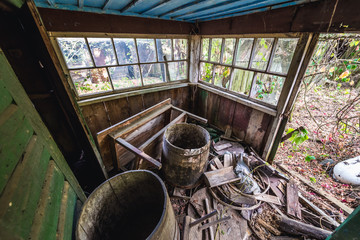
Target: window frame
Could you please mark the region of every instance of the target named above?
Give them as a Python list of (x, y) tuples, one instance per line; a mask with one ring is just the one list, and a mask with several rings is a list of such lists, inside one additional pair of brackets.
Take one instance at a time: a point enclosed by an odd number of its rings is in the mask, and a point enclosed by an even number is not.
[[(282, 87), (279, 98), (276, 105), (271, 104), (252, 97), (250, 97), (252, 93), (257, 74), (266, 74), (285, 78), (284, 79), (283, 87), (286, 82), (291, 80), (289, 78), (290, 68), (286, 74), (279, 73), (270, 71), (271, 66), (276, 50), (278, 39), (288, 38), (298, 39), (293, 55), (297, 52), (299, 47), (299, 41), (301, 37), (301, 33), (272, 34), (260, 34), (214, 35), (202, 35), (200, 39), (200, 53), (198, 65), (199, 72), (198, 79), (198, 84), (203, 84), (209, 87), (228, 93), (237, 97), (272, 109), (277, 110), (279, 103), (280, 97), (283, 91)], [(254, 59), (256, 43), (258, 38), (273, 38), (274, 40), (272, 45), (270, 54), (268, 62), (265, 70), (259, 70), (251, 67), (253, 59)], [(235, 69), (254, 72), (252, 79), (250, 90), (248, 95), (230, 90), (233, 82)], [(239, 38), (253, 38), (253, 42), (250, 55), (248, 66), (247, 68), (241, 67), (235, 65), (236, 61), (236, 55), (238, 50), (239, 44)], [(215, 70), (216, 66), (223, 66), (231, 68), (230, 79), (227, 88), (220, 87), (214, 84), (215, 78)], [(235, 43), (232, 64), (228, 64), (222, 63), (223, 54), (225, 49), (225, 38), (236, 38)], [(220, 61), (216, 62), (210, 61), (211, 59), (212, 38), (222, 38)], [(201, 67), (201, 63), (206, 63), (213, 64), (212, 69), (212, 78), (210, 83), (201, 80), (201, 73), (200, 71)], [(203, 51), (203, 41), (204, 37), (209, 39), (208, 56), (208, 60), (202, 60), (201, 58)], [(290, 67), (294, 60), (294, 55), (291, 60)]]
[[(82, 33), (60, 32), (48, 32), (49, 37), (60, 63), (61, 67), (65, 74), (67, 81), (77, 100), (80, 101), (100, 97), (110, 96), (116, 94), (120, 94), (142, 90), (167, 86), (171, 86), (183, 83), (189, 83), (190, 67), (191, 39), (189, 35), (158, 34), (122, 34), (100, 33), (87, 33), (89, 32)], [(70, 75), (70, 71), (75, 70), (96, 69), (99, 68), (104, 68), (106, 69), (111, 87), (111, 90), (95, 93), (91, 93), (79, 95), (74, 83)], [(69, 69), (56, 38), (84, 38), (87, 45), (86, 46), (90, 54), (91, 59), (93, 63), (93, 67), (73, 68)], [(114, 67), (129, 66), (131, 65), (137, 65), (139, 68), (139, 72), (142, 86), (138, 86), (119, 89), (114, 88), (110, 75), (109, 68)], [(114, 52), (116, 61), (116, 65), (96, 66), (87, 38), (110, 38)], [(114, 42), (114, 38), (126, 38), (134, 40), (136, 54), (138, 59), (137, 63), (119, 64), (118, 58)], [(164, 64), (165, 66), (166, 81), (161, 83), (145, 85), (143, 79), (143, 75), (141, 71), (141, 65), (146, 64)], [(137, 39), (142, 39), (140, 38), (151, 39), (154, 41), (155, 53), (156, 61), (144, 63), (140, 62), (137, 43)], [(172, 62), (186, 62), (187, 68), (186, 79), (171, 81), (170, 78), (170, 72), (167, 65)], [(156, 39), (171, 39), (172, 52), (171, 50), (172, 59), (167, 61), (159, 61), (158, 57), (157, 44), (158, 46)], [(174, 39), (187, 39), (187, 58), (182, 60), (174, 60)]]

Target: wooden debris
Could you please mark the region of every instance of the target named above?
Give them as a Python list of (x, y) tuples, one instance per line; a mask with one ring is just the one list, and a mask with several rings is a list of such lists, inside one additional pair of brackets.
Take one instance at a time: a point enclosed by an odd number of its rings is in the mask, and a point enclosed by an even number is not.
[(308, 208), (316, 213), (329, 222), (335, 227), (338, 227), (340, 224), (332, 218), (325, 213), (324, 211), (319, 208), (314, 204), (303, 196), (301, 195), (303, 194), (299, 193), (299, 199), (300, 201), (303, 205), (308, 207)]
[(189, 226), (192, 222), (196, 221), (192, 218), (193, 217), (187, 216), (185, 218), (183, 230), (182, 239), (184, 240), (188, 240), (201, 239), (202, 237), (201, 231), (198, 230), (198, 228), (192, 228)]
[(215, 144), (218, 145), (218, 144), (221, 145), (229, 144), (232, 145), (228, 147), (221, 150), (216, 150), (216, 151), (218, 155), (222, 155), (228, 152), (234, 154), (239, 155), (237, 154), (244, 153), (244, 147), (238, 142), (234, 142), (226, 140), (222, 140)]
[(317, 188), (311, 181), (306, 179), (296, 172), (292, 170), (287, 169), (286, 167), (280, 164), (277, 165), (282, 169), (282, 170), (287, 172), (293, 176), (299, 179), (306, 185), (309, 187), (315, 192), (321, 196), (324, 197), (331, 202), (333, 206), (334, 206), (338, 209), (342, 209), (343, 210), (349, 215), (353, 212), (354, 209), (345, 205), (345, 204), (340, 201), (334, 197), (330, 194), (321, 189)]
[(291, 179), (287, 184), (287, 193), (286, 197), (287, 201), (287, 213), (290, 215), (298, 218), (301, 219), (301, 213), (300, 204), (298, 198), (298, 187), (295, 182), (295, 181)]
[[(231, 218), (230, 216), (226, 216), (226, 217), (218, 219), (218, 220), (211, 222), (210, 222), (199, 227), (199, 230), (203, 230), (209, 228), (210, 230), (210, 237), (211, 235), (211, 230), (213, 225), (216, 225), (222, 222), (230, 220)], [(215, 239), (213, 238), (211, 237), (211, 239)]]
[(279, 178), (275, 177), (269, 177), (270, 183), (270, 187), (271, 189), (274, 193), (280, 200), (281, 203), (284, 203), (284, 194), (278, 187), (279, 184), (281, 184), (279, 180)]
[(232, 132), (232, 127), (231, 126), (227, 126), (225, 132), (224, 137), (231, 138)]
[(333, 232), (316, 227), (312, 225), (303, 223), (299, 221), (291, 219), (285, 216), (281, 216), (278, 220), (278, 224), (281, 231), (291, 234), (296, 235), (302, 236), (306, 236), (318, 239), (325, 239)]
[(186, 195), (186, 190), (184, 189), (179, 188), (175, 187), (173, 191), (173, 195), (171, 196), (184, 199), (189, 200), (190, 198), (190, 197)]
[[(214, 230), (212, 226), (213, 225), (209, 225), (210, 221), (211, 217), (210, 218), (208, 221), (208, 224), (204, 224), (203, 226), (199, 228), (199, 230), (203, 230), (204, 229), (209, 228), (210, 240), (214, 240)], [(211, 213), (210, 212), (210, 209), (209, 202), (208, 198), (205, 198), (204, 200), (206, 209), (205, 209), (207, 214)], [(208, 225), (206, 228), (203, 228), (204, 225)]]
[(276, 196), (266, 194), (262, 194), (260, 195), (254, 195), (254, 199), (260, 200), (266, 202), (275, 204), (280, 205), (282, 205), (279, 198)]
[(228, 167), (232, 166), (232, 161), (233, 163), (232, 158), (232, 154), (228, 153), (227, 153), (225, 154), (224, 155), (224, 166), (225, 168)]
[(220, 169), (224, 167), (222, 163), (221, 162), (218, 157), (214, 157), (212, 160), (215, 164), (218, 169)]
[(210, 213), (209, 213), (202, 217), (196, 220), (195, 220), (191, 223), (189, 225), (190, 228), (197, 225), (197, 224), (201, 223), (210, 218), (216, 215), (217, 213), (218, 215), (218, 211), (216, 210), (214, 210)]
[(231, 143), (219, 144), (221, 142), (219, 142), (215, 144), (214, 147), (216, 151), (220, 151), (228, 148), (232, 146), (232, 145)]
[(237, 177), (233, 170), (233, 167), (226, 167), (228, 168), (223, 168), (218, 170), (207, 172), (204, 173), (207, 184), (210, 187), (214, 187), (237, 181), (241, 179)]
[(277, 236), (281, 235), (281, 232), (277, 229), (272, 226), (271, 225), (260, 218), (259, 219), (258, 217), (257, 222), (270, 232), (275, 235)]

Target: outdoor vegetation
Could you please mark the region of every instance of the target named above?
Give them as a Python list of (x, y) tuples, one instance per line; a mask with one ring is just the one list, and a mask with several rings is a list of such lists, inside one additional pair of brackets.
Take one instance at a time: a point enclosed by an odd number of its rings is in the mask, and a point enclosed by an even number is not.
[[(360, 156), (360, 66), (360, 35), (344, 34), (322, 34), (309, 65), (295, 105), (292, 111), (290, 121), (284, 134), (288, 134), (289, 138), (282, 143), (276, 155), (275, 162), (301, 174), (315, 185), (352, 207), (360, 206), (360, 192), (358, 187), (336, 181), (333, 177), (332, 169), (337, 162)], [(316, 194), (308, 189), (304, 189), (313, 200), (321, 203)]]
[(57, 41), (63, 56), (73, 83), (78, 95), (81, 96), (89, 94), (100, 93), (134, 87), (138, 87), (155, 84), (159, 84), (170, 81), (186, 80), (188, 75), (188, 67), (187, 63), (188, 55), (188, 39), (182, 39), (123, 38), (78, 38), (60, 37)]
[(297, 45), (298, 38), (238, 38), (203, 38), (202, 43), (200, 69), (200, 81), (212, 84), (221, 88), (227, 89), (241, 97), (248, 97), (273, 106), (276, 106), (286, 77), (290, 66), (291, 61)]

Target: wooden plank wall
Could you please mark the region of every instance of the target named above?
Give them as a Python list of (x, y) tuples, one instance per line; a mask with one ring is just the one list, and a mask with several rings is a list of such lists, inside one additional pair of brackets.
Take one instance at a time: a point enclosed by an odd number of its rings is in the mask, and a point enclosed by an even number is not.
[(196, 101), (194, 105), (194, 113), (208, 119), (209, 123), (225, 131), (226, 127), (232, 127), (233, 135), (243, 140), (255, 149), (260, 154), (262, 154), (267, 136), (268, 136), (271, 124), (273, 120), (272, 116), (241, 104), (214, 93), (209, 92), (203, 89), (198, 88), (196, 92)]
[(108, 101), (104, 101), (84, 106), (81, 107), (83, 115), (91, 132), (93, 137), (96, 138), (96, 133), (109, 127), (148, 108), (168, 98), (172, 98), (172, 104), (177, 107), (181, 108), (185, 110), (189, 110), (190, 102), (189, 91), (189, 87), (179, 88), (144, 94), (134, 96), (126, 97)]
[(83, 192), (61, 153), (21, 85), (0, 48), (0, 153), (0, 239), (73, 239), (74, 215), (77, 203), (83, 202), (86, 198)]

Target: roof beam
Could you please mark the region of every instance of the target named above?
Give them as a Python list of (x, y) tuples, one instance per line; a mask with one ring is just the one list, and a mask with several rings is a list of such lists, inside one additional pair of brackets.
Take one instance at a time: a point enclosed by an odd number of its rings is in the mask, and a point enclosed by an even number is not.
[(204, 2), (207, 0), (196, 0), (196, 1), (185, 4), (180, 6), (176, 8), (166, 12), (159, 15), (158, 16), (158, 17), (162, 17), (171, 13), (174, 13), (187, 8), (198, 4), (202, 2)]
[(144, 11), (140, 12), (140, 14), (145, 14), (150, 11), (158, 9), (170, 2), (172, 0), (164, 0), (160, 2), (161, 3), (156, 4), (149, 8)]
[(135, 5), (135, 4), (143, 2), (145, 0), (133, 0), (126, 5), (126, 6), (119, 10), (122, 14), (124, 12), (126, 11)]
[(47, 0), (47, 2), (50, 6), (55, 7), (55, 0)]
[(83, 8), (84, 6), (84, 0), (78, 0), (78, 4), (79, 8)]
[(103, 4), (102, 10), (105, 10), (109, 8), (110, 3), (114, 2), (112, 1), (114, 0), (106, 0), (104, 6)]

